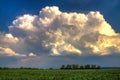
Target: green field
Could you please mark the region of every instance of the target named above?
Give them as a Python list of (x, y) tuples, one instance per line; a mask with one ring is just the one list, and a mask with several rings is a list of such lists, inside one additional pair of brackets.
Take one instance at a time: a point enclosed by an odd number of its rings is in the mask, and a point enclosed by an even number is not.
[(108, 69), (92, 70), (39, 70), (35, 69), (37, 70), (31, 69), (7, 69), (5, 70), (0, 70), (0, 80), (120, 80), (120, 69)]

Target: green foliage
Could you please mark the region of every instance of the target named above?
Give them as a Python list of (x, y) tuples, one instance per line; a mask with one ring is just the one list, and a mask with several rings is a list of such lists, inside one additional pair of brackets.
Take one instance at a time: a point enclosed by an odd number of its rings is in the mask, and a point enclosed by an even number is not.
[(65, 69), (65, 65), (62, 65), (60, 69)]
[(82, 65), (80, 65), (80, 69), (84, 69), (84, 66)]
[(86, 66), (85, 64), (85, 69), (90, 69), (91, 68), (89, 64), (87, 64)]
[(79, 65), (77, 64), (73, 64), (72, 67), (72, 69), (78, 69), (79, 67)]
[(97, 68), (96, 65), (91, 65), (91, 69), (96, 69)]
[(101, 67), (102, 66), (97, 66), (97, 69), (100, 69)]
[(72, 69), (72, 66), (69, 64), (67, 64), (65, 69)]
[(60, 69), (101, 69), (101, 66), (93, 65), (88, 64), (84, 65), (72, 64), (68, 64), (66, 65), (62, 65)]
[(0, 80), (120, 80), (120, 69), (94, 69), (80, 70), (76, 69), (78, 70), (47, 70), (31, 69), (1, 69), (0, 72)]

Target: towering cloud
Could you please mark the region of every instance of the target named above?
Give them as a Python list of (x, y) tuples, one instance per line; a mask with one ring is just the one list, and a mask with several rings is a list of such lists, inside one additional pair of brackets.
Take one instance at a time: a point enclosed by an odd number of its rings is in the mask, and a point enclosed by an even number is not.
[[(102, 14), (99, 13), (101, 12), (95, 11), (90, 11), (90, 12), (86, 14), (82, 13), (70, 12), (64, 12), (60, 11), (58, 7), (54, 6), (50, 7), (47, 6), (40, 11), (39, 15), (34, 15), (26, 14), (22, 16), (20, 16), (15, 20), (13, 22), (11, 26), (9, 26), (9, 34), (6, 34), (0, 37), (2, 37), (0, 41), (1, 42), (8, 43), (10, 42), (15, 44), (12, 45), (12, 49), (16, 50), (16, 51), (20, 52), (19, 49), (20, 47), (20, 50), (25, 51), (24, 53), (28, 54), (30, 56), (36, 56), (35, 54), (39, 55), (49, 53), (47, 54), (56, 55), (65, 55), (69, 54), (86, 55), (107, 55), (116, 53), (120, 53), (120, 34), (115, 32), (114, 30), (107, 21), (106, 22)], [(9, 46), (11, 48), (11, 44), (6, 45)], [(18, 45), (17, 48), (17, 50), (16, 49), (16, 45)], [(7, 42), (7, 38), (9, 41)], [(2, 47), (3, 44), (0, 45)]]

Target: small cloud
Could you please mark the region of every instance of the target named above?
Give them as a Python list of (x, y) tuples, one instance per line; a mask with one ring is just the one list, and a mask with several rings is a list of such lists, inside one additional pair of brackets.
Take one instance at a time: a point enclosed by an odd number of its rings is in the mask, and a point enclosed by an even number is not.
[(28, 56), (32, 57), (37, 55), (35, 54), (31, 52), (31, 54), (30, 52)]
[(5, 34), (5, 39), (3, 40), (7, 39), (6, 40), (14, 43), (16, 43), (20, 40), (18, 38), (13, 36), (12, 34), (8, 33), (9, 34)]

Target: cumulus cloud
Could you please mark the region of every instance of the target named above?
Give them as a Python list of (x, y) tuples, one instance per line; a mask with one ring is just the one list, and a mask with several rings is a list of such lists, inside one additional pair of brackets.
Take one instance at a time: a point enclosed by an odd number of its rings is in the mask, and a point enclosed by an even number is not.
[[(90, 11), (90, 12), (86, 14), (82, 13), (70, 12), (61, 12), (57, 6), (48, 7), (48, 6), (44, 8), (39, 12), (39, 15), (34, 15), (26, 14), (22, 16), (20, 16), (15, 20), (13, 22), (11, 26), (9, 26), (9, 33), (2, 36), (0, 36), (3, 41), (2, 42), (6, 41), (14, 43), (14, 47), (12, 44), (12, 49), (13, 47), (16, 51), (15, 45), (18, 44), (17, 49), (21, 48), (19, 49), (26, 52), (23, 53), (27, 53), (30, 56), (36, 56), (36, 54), (39, 55), (46, 53), (53, 55), (67, 55), (71, 54), (84, 55), (107, 55), (120, 52), (120, 34), (115, 32), (114, 30), (109, 23), (105, 20), (103, 15), (98, 11)], [(35, 53), (30, 53), (33, 52)]]
[(13, 37), (13, 35), (9, 33), (8, 34), (0, 33), (0, 44), (3, 44), (1, 43), (6, 44), (4, 43), (8, 44), (11, 43), (15, 44), (20, 40), (16, 37)]
[(37, 55), (31, 52), (30, 54), (29, 52), (29, 56), (32, 56), (30, 57), (35, 56)]
[[(35, 28), (32, 22), (33, 22), (36, 16), (28, 15), (24, 15), (23, 17), (19, 17), (19, 18), (13, 21), (14, 26), (17, 26), (15, 27), (23, 30), (34, 30)], [(13, 26), (9, 26), (12, 28)]]
[(7, 56), (27, 56), (24, 54), (20, 54), (13, 51), (12, 49), (8, 48), (4, 48), (0, 47), (0, 55)]

